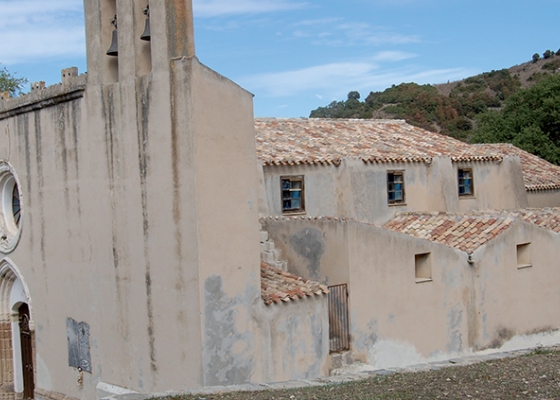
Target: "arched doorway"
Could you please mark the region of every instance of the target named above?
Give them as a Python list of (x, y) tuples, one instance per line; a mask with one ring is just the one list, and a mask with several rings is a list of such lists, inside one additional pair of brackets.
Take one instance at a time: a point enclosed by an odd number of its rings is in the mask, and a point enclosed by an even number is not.
[(10, 259), (4, 258), (0, 263), (0, 336), (9, 340), (0, 340), (0, 398), (12, 398), (14, 393), (16, 398), (33, 399), (34, 385), (34, 339), (31, 300), (27, 286), (18, 269)]

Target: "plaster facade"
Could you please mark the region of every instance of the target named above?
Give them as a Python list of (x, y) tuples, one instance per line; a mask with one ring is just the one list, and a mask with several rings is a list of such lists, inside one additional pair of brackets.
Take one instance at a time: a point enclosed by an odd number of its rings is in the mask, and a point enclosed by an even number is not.
[[(550, 331), (560, 327), (560, 317), (554, 305), (559, 299), (555, 283), (559, 277), (555, 261), (559, 257), (558, 250), (560, 237), (554, 232), (524, 221), (517, 220), (503, 233), (470, 253), (442, 244), (400, 233), (351, 219), (300, 217), (265, 218), (261, 221), (288, 261), (299, 275), (331, 285), (347, 283), (349, 292), (351, 358), (379, 368), (397, 367), (450, 358), (467, 352), (499, 347), (514, 336)], [(430, 279), (419, 279), (415, 274), (415, 256), (429, 254)], [(530, 264), (519, 265), (517, 253), (518, 244), (530, 244)]]
[[(276, 305), (265, 306), (261, 298), (258, 205), (258, 176), (254, 135), (252, 94), (200, 63), (194, 53), (192, 6), (189, 0), (150, 1), (151, 41), (138, 40), (146, 18), (137, 2), (130, 0), (85, 1), (88, 73), (79, 76), (76, 69), (64, 70), (61, 84), (46, 88), (38, 83), (29, 95), (0, 101), (0, 129), (6, 136), (0, 143), (0, 157), (18, 182), (22, 216), (14, 236), (7, 235), (0, 249), (10, 273), (2, 276), (7, 295), (2, 298), (3, 321), (9, 321), (17, 303), (29, 304), (34, 343), (32, 376), (35, 398), (95, 399), (97, 386), (120, 387), (139, 392), (154, 392), (250, 382), (265, 382), (321, 374), (328, 352), (328, 341), (315, 342), (328, 332), (326, 297), (284, 305), (295, 310), (270, 322)], [(2, 341), (1, 355), (14, 351), (1, 378), (8, 399), (21, 397), (24, 390), (16, 317), (11, 330), (11, 340)], [(79, 369), (71, 363), (69, 344), (68, 319), (89, 328), (84, 340), (88, 353)], [(114, 29), (109, 22), (118, 15), (118, 58), (105, 55)], [(282, 365), (280, 353), (293, 357)], [(273, 325), (286, 320), (287, 327)], [(12, 300), (16, 290), (21, 299)]]
[[(0, 398), (90, 399), (112, 393), (179, 391), (207, 386), (317, 378), (329, 373), (333, 320), (326, 285), (347, 284), (350, 358), (382, 368), (497, 346), (510, 336), (558, 328), (560, 322), (555, 312), (558, 250), (559, 208), (528, 211), (527, 206), (558, 206), (556, 167), (546, 166), (550, 174), (528, 189), (525, 156), (473, 147), (397, 121), (290, 121), (279, 128), (278, 141), (259, 137), (264, 122), (253, 119), (252, 94), (200, 63), (194, 50), (191, 0), (151, 0), (150, 9), (151, 41), (139, 40), (147, 16), (134, 0), (87, 0), (85, 4), (88, 73), (80, 76), (75, 68), (63, 69), (61, 84), (46, 88), (38, 82), (27, 96), (0, 99), (0, 219)], [(404, 202), (388, 203), (388, 172), (403, 176)], [(284, 148), (271, 145), (289, 136), (306, 124), (316, 126), (309, 144), (289, 140)], [(471, 173), (475, 192), (460, 197), (458, 170)], [(283, 197), (292, 193), (302, 193), (304, 206), (286, 210)], [(297, 175), (304, 187), (282, 188), (282, 178)], [(118, 57), (105, 54), (115, 34), (118, 39)], [(298, 146), (313, 152), (306, 160)]]
[[(305, 216), (327, 216), (351, 218), (370, 223), (382, 224), (393, 218), (397, 212), (431, 211), (454, 212), (465, 212), (484, 209), (513, 209), (528, 207), (528, 196), (523, 184), (523, 176), (518, 158), (508, 156), (499, 161), (472, 161), (454, 162), (448, 157), (436, 157), (428, 162), (400, 162), (366, 163), (358, 159), (343, 159), (338, 166), (332, 165), (311, 165), (307, 164), (282, 166), (270, 165), (263, 166), (264, 181), (266, 197), (260, 210), (261, 215), (283, 216), (280, 179), (286, 176), (303, 176), (305, 187)], [(403, 203), (389, 204), (387, 200), (387, 174), (391, 171), (403, 172), (405, 197)], [(460, 168), (472, 169), (475, 195), (462, 197), (458, 195), (457, 171)], [(541, 202), (546, 205), (551, 205), (548, 199)]]

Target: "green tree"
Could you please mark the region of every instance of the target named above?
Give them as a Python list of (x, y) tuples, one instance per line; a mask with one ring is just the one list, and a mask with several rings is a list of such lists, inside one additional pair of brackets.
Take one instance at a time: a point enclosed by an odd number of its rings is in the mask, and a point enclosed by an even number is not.
[(551, 75), (542, 79), (530, 88), (518, 91), (507, 99), (503, 110), (486, 112), (477, 118), (478, 129), (473, 139), (474, 142), (483, 143), (495, 143), (504, 142), (511, 143), (525, 150), (556, 164), (560, 165), (560, 76)]
[(27, 78), (20, 78), (16, 77), (8, 71), (6, 67), (2, 67), (0, 70), (0, 92), (9, 92), (13, 96), (21, 94), (24, 86), (27, 82)]
[(358, 100), (360, 99), (360, 93), (356, 91), (350, 91), (347, 96), (348, 100), (353, 100), (351, 99)]
[(534, 53), (536, 54), (533, 54), (532, 59), (533, 62), (537, 62), (540, 58), (540, 55), (538, 53)]

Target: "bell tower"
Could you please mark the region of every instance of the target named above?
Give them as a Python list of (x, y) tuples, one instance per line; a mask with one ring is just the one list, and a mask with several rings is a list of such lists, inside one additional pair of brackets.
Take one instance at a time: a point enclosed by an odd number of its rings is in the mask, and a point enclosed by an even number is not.
[(84, 121), (91, 142), (101, 150), (91, 158), (98, 171), (105, 171), (106, 186), (98, 194), (109, 193), (107, 210), (112, 226), (98, 228), (103, 241), (109, 236), (111, 244), (107, 251), (112, 257), (103, 268), (104, 277), (115, 276), (115, 281), (105, 291), (121, 295), (116, 305), (107, 304), (101, 320), (91, 322), (91, 336), (99, 338), (91, 357), (104, 364), (99, 380), (138, 391), (160, 391), (215, 385), (227, 385), (255, 380), (262, 369), (254, 364), (259, 358), (254, 344), (255, 330), (251, 308), (260, 303), (260, 267), (258, 205), (258, 180), (254, 130), (252, 94), (200, 63), (195, 54), (192, 0), (84, 0), (85, 9), (88, 67), (86, 97), (87, 112)]
[[(88, 68), (89, 82), (106, 84), (120, 81), (125, 77), (136, 77), (145, 75), (151, 72), (153, 68), (168, 68), (168, 64), (162, 66), (163, 60), (185, 57), (189, 58), (195, 56), (192, 1), (188, 0), (89, 0), (84, 2), (85, 7)], [(150, 28), (149, 40), (144, 35), (148, 23)], [(112, 55), (107, 54), (110, 48)]]

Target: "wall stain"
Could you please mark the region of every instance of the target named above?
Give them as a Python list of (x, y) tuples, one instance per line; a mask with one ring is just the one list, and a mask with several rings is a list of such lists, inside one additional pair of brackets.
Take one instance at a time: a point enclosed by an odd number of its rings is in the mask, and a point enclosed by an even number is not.
[[(55, 112), (58, 112), (58, 116), (57, 131), (59, 146), (59, 150), (57, 155), (59, 156), (62, 163), (62, 175), (64, 183), (64, 195), (65, 207), (68, 211), (71, 209), (70, 204), (69, 194), (68, 179), (68, 162), (67, 155), (68, 151), (67, 147), (65, 134), (67, 117), (66, 115), (67, 111), (67, 104), (63, 103), (56, 107)], [(69, 232), (69, 237), (71, 237), (71, 232)]]
[[(114, 133), (116, 129), (115, 124), (115, 104), (113, 86), (106, 86), (106, 92), (102, 92), (101, 112), (105, 125), (104, 133), (105, 153), (108, 182), (107, 186), (110, 195), (111, 217), (111, 237), (113, 266), (115, 273), (115, 290), (120, 316), (119, 322), (124, 342), (129, 344), (129, 326), (127, 322), (128, 308), (126, 289), (122, 283), (123, 280), (120, 266), (119, 243), (117, 228), (119, 215), (118, 214), (115, 192), (116, 169), (115, 162), (118, 152), (118, 143)], [(77, 145), (77, 136), (74, 136), (74, 141)], [(76, 167), (78, 162), (76, 158)]]
[(153, 314), (152, 291), (151, 265), (149, 257), (149, 249), (150, 231), (148, 211), (147, 178), (149, 170), (149, 154), (148, 150), (149, 142), (148, 122), (149, 116), (149, 95), (150, 89), (149, 85), (142, 91), (141, 106), (141, 114), (142, 120), (138, 130), (138, 157), (140, 181), (141, 193), (143, 239), (144, 243), (145, 274), (146, 292), (146, 308), (148, 323), (147, 331), (148, 337), (150, 360), (150, 367), (153, 372), (157, 372), (157, 368), (155, 344), (155, 328)]
[(451, 309), (448, 314), (448, 329), (449, 340), (447, 344), (447, 350), (449, 353), (456, 352), (463, 350), (463, 342), (461, 330), (462, 319), (463, 315), (463, 311), (459, 309)]
[(106, 146), (106, 155), (108, 179), (108, 188), (110, 193), (111, 205), (112, 234), (113, 254), (113, 265), (117, 273), (117, 297), (120, 301), (122, 296), (118, 282), (119, 278), (118, 271), (119, 265), (118, 248), (116, 228), (116, 209), (114, 189), (115, 185), (114, 148), (114, 140), (113, 136), (114, 124), (114, 101), (112, 88), (108, 88), (107, 99), (104, 98), (102, 102), (102, 115), (105, 122), (105, 138), (104, 142)]
[[(32, 203), (32, 187), (31, 154), (29, 123), (28, 114), (25, 114), (25, 118), (23, 121), (23, 128), (20, 134), (24, 140), (25, 165), (26, 175), (25, 179), (26, 185), (26, 192), (22, 194), (23, 206), (25, 210), (25, 220), (23, 220), (24, 225), (27, 219), (30, 227), (33, 227), (33, 213), (29, 211), (33, 210)], [(30, 244), (30, 248), (34, 248), (34, 230), (29, 228), (28, 232)], [(30, 268), (34, 273), (35, 267), (34, 263), (31, 263)]]
[[(73, 146), (74, 152), (75, 172), (76, 176), (75, 178), (77, 182), (80, 182), (79, 155), (78, 136), (80, 113), (81, 108), (78, 101), (72, 101), (71, 104), (72, 135)], [(78, 216), (82, 217), (81, 216), (80, 185), (76, 185), (76, 190), (77, 208)], [(80, 224), (81, 222), (81, 218), (79, 218)]]
[(320, 262), (325, 250), (325, 245), (323, 239), (324, 239), (321, 231), (315, 228), (306, 228), (297, 232), (290, 237), (290, 244), (296, 253), (308, 261), (307, 268), (309, 272), (310, 280), (321, 281), (322, 278), (321, 273)]
[(46, 256), (45, 248), (46, 244), (45, 225), (44, 202), (43, 198), (44, 194), (44, 177), (43, 164), (42, 141), (41, 118), (40, 111), (35, 111), (34, 114), (35, 136), (36, 154), (36, 163), (37, 168), (36, 175), (38, 180), (37, 184), (38, 202), (40, 221), (39, 225), (40, 229), (40, 251), (45, 283), (45, 290), (48, 294), (48, 278)]
[[(240, 294), (235, 298), (228, 298), (223, 289), (222, 277), (214, 275), (207, 278), (204, 284), (204, 314), (205, 318), (204, 333), (204, 386), (231, 385), (245, 383), (250, 381), (252, 370), (251, 350), (252, 336), (249, 332), (239, 333), (236, 328), (236, 306), (249, 307), (249, 304), (244, 304), (244, 300)], [(240, 352), (234, 352), (235, 345), (244, 349)]]

